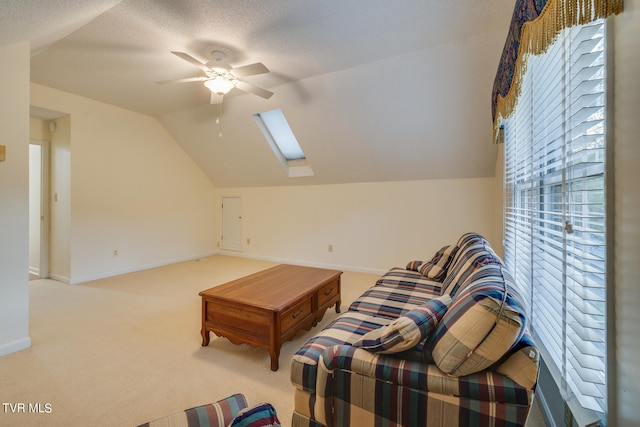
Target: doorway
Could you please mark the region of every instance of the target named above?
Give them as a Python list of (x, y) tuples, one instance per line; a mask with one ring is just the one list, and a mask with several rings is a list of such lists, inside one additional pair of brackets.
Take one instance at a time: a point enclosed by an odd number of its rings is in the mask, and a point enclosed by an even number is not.
[(49, 278), (49, 183), (50, 179), (49, 166), (49, 141), (31, 139), (29, 146), (29, 280)]

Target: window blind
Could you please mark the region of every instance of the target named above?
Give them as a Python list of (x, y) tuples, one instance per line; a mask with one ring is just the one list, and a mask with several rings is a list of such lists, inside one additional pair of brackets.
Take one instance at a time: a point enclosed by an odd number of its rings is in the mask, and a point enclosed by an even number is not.
[(600, 419), (606, 420), (606, 337), (605, 288), (606, 284), (605, 229), (605, 23), (601, 20), (564, 30), (544, 55), (530, 57), (522, 84), (522, 91), (512, 117), (504, 122), (505, 158), (505, 259), (523, 293), (529, 296), (530, 327), (540, 346), (543, 357), (567, 401), (576, 403), (583, 409), (597, 413)]

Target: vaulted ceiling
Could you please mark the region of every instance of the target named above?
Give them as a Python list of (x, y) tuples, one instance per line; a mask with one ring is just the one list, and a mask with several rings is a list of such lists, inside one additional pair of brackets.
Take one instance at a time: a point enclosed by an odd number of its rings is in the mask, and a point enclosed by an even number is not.
[[(513, 0), (323, 0), (123, 0), (4, 0), (0, 6), (0, 44), (29, 40), (32, 46), (31, 81), (156, 117), (218, 187), (262, 186), (484, 177), (493, 176), (496, 150), (491, 141), (490, 93), (513, 7)], [(245, 80), (275, 93), (268, 100), (233, 89), (220, 106), (209, 104), (209, 92), (200, 82), (158, 86), (157, 81), (202, 75), (201, 71), (169, 52), (183, 51), (205, 62), (210, 60), (213, 49), (225, 52), (227, 61), (235, 67), (262, 61), (272, 72), (249, 77)], [(289, 179), (254, 122), (252, 114), (281, 107), (316, 174), (312, 177)]]

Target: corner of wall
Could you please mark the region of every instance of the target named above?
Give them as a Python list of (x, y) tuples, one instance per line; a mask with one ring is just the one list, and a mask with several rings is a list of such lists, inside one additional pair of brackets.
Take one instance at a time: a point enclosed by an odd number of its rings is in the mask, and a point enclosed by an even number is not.
[(4, 161), (0, 162), (0, 199), (3, 205), (0, 216), (3, 225), (0, 229), (0, 272), (0, 326), (0, 355), (7, 354), (30, 346), (30, 339), (28, 335), (29, 307), (28, 282), (28, 230), (29, 178), (28, 173), (29, 151), (29, 89), (30, 67), (30, 46), (28, 42), (0, 47), (0, 55), (3, 59), (3, 65), (0, 69), (0, 98), (4, 100), (0, 105), (0, 127), (3, 131), (2, 145), (6, 145), (6, 156)]

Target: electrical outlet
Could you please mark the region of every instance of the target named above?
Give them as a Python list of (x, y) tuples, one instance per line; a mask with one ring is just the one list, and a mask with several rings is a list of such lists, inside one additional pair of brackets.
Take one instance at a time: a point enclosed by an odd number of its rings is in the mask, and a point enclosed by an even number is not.
[(119, 255), (119, 251), (118, 249), (114, 249), (113, 252), (113, 256), (116, 257)]
[(328, 246), (328, 252), (333, 252), (333, 246), (334, 245), (330, 244)]
[(249, 238), (246, 239), (246, 244), (249, 245), (250, 245), (251, 241), (251, 239)]

